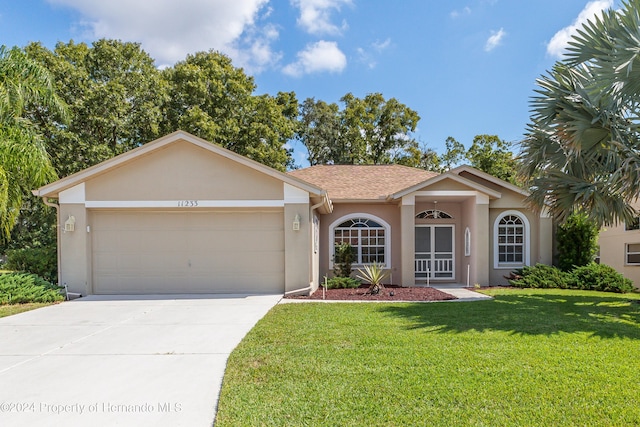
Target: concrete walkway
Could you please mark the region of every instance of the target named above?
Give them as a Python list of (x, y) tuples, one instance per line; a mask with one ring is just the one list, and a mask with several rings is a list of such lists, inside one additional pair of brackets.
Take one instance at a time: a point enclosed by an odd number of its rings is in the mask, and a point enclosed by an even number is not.
[(175, 295), (167, 296), (92, 296), (0, 319), (0, 426), (15, 426), (211, 426), (214, 420), (217, 401), (228, 356), (251, 328), (281, 299), (281, 295), (254, 296), (238, 295)]
[(433, 288), (449, 294), (457, 298), (456, 300), (449, 300), (449, 302), (466, 302), (484, 300), (489, 300), (493, 297), (486, 295), (473, 291), (468, 288), (450, 285), (435, 285), (437, 286), (432, 286)]

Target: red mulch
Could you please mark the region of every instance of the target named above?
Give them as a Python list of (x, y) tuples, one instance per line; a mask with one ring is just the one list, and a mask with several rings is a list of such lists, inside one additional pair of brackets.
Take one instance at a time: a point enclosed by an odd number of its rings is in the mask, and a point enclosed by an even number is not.
[[(377, 295), (365, 295), (368, 289), (369, 285), (363, 285), (358, 288), (342, 289), (327, 289), (325, 295), (325, 300), (333, 300), (374, 301), (432, 301), (455, 300), (453, 296), (430, 287), (402, 287), (395, 285), (386, 285), (382, 292)], [(296, 299), (323, 300), (323, 291), (321, 286), (310, 296), (290, 296), (286, 298)]]

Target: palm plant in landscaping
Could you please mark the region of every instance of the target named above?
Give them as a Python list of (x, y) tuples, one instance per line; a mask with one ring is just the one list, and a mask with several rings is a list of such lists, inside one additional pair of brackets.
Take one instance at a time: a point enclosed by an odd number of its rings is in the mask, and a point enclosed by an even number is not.
[(365, 265), (362, 269), (358, 269), (359, 275), (356, 277), (370, 284), (367, 294), (374, 295), (379, 294), (384, 288), (382, 281), (388, 277), (390, 273), (389, 271), (385, 271), (381, 264), (375, 262), (369, 265)]

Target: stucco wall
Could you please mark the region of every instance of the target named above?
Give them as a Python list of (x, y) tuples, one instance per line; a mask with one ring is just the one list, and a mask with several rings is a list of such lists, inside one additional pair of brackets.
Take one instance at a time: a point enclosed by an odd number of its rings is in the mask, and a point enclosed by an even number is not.
[(86, 182), (86, 200), (178, 200), (182, 199), (197, 200), (238, 200), (283, 199), (283, 189), (282, 182), (236, 162), (217, 155), (187, 142), (181, 141), (159, 149), (91, 179)]
[(601, 231), (599, 236), (600, 258), (600, 263), (609, 265), (625, 276), (633, 281), (635, 287), (640, 288), (640, 265), (626, 265), (626, 244), (640, 244), (640, 230), (632, 230), (626, 231), (624, 223), (619, 225), (605, 228)]
[[(391, 228), (391, 239), (390, 243), (391, 259), (391, 270), (393, 283), (402, 283), (400, 240), (401, 235), (400, 230), (400, 208), (394, 204), (382, 204), (334, 203), (334, 209), (332, 213), (327, 215), (323, 215), (321, 219), (320, 236), (320, 279), (324, 276), (333, 277), (333, 272), (330, 266), (330, 251), (333, 245), (333, 236), (329, 236), (330, 233), (329, 228), (333, 222), (342, 217), (350, 214), (361, 213), (375, 216), (380, 218), (389, 224)], [(387, 284), (391, 278), (386, 281)]]

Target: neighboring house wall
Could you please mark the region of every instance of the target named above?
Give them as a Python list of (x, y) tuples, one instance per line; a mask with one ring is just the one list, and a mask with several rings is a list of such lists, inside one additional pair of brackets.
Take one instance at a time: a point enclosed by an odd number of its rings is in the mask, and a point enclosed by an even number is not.
[(628, 226), (623, 223), (614, 226), (604, 228), (599, 235), (599, 243), (600, 263), (608, 265), (614, 268), (624, 276), (632, 280), (636, 288), (640, 288), (640, 229), (635, 229), (636, 225)]

